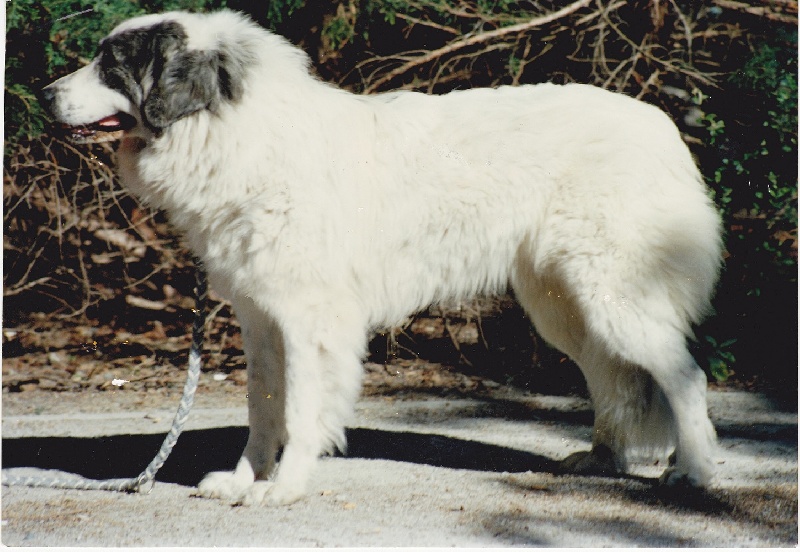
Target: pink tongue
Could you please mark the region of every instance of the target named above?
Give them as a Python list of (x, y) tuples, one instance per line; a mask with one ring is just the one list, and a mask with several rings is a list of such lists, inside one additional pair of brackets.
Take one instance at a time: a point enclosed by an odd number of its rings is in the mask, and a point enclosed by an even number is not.
[(104, 118), (97, 122), (97, 125), (101, 126), (110, 127), (115, 127), (120, 126), (120, 122), (116, 115), (112, 115)]

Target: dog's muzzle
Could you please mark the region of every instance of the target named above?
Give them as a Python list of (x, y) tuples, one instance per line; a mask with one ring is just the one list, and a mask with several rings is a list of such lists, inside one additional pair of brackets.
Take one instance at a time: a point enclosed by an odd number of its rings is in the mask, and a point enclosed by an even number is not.
[(54, 83), (41, 90), (40, 97), (40, 103), (50, 116), (60, 124), (57, 128), (60, 133), (74, 143), (95, 143), (121, 139), (124, 132), (136, 126), (137, 122), (135, 118), (128, 114), (119, 112), (89, 123), (77, 125), (72, 125), (61, 122), (58, 104), (59, 87)]

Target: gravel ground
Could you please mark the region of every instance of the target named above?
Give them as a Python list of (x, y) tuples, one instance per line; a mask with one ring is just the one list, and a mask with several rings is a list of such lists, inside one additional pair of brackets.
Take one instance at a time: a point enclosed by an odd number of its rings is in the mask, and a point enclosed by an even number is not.
[[(239, 507), (191, 496), (192, 487), (206, 471), (233, 466), (246, 438), (245, 396), (241, 389), (206, 389), (198, 399), (187, 428), (150, 495), (2, 487), (2, 543), (7, 546), (422, 546), (705, 546), (797, 546), (797, 413), (780, 410), (762, 395), (743, 392), (710, 392), (710, 411), (720, 436), (719, 475), (709, 493), (669, 493), (653, 484), (663, 466), (638, 465), (632, 477), (620, 478), (558, 475), (554, 462), (589, 445), (591, 410), (582, 399), (533, 395), (499, 387), (477, 398), (362, 398), (349, 434), (348, 456), (322, 459), (313, 477), (308, 497), (286, 508)], [(156, 392), (12, 393), (3, 394), (3, 465), (26, 474), (44, 467), (99, 477), (136, 475), (155, 453), (170, 422), (179, 391)]]

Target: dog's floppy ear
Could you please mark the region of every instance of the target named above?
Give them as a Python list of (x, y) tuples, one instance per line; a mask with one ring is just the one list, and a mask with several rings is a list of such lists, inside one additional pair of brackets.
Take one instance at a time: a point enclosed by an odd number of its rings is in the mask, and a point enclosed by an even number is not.
[(142, 110), (146, 124), (157, 130), (163, 129), (180, 119), (199, 110), (215, 107), (219, 101), (220, 91), (218, 71), (219, 57), (216, 52), (209, 52), (198, 50), (189, 50), (175, 53), (165, 61), (160, 75), (145, 98)]
[(176, 47), (176, 43), (168, 37), (162, 37), (160, 45), (156, 46), (156, 50), (160, 50), (161, 68), (155, 68), (154, 73), (157, 77), (145, 99), (142, 109), (145, 121), (152, 129), (159, 130), (190, 114), (203, 109), (215, 110), (221, 100), (237, 101), (243, 93), (243, 82), (249, 59), (245, 52), (222, 46), (218, 49), (206, 50), (184, 50)]

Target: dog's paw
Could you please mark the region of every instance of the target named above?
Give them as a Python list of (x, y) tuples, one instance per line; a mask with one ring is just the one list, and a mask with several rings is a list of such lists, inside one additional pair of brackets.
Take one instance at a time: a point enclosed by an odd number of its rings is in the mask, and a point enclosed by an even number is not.
[(675, 467), (670, 467), (664, 471), (659, 480), (659, 484), (665, 487), (678, 488), (702, 489), (706, 487), (711, 477), (705, 474), (699, 475), (694, 475), (686, 472)]
[(620, 470), (616, 463), (612, 451), (607, 447), (603, 446), (599, 446), (589, 451), (584, 451), (573, 453), (559, 463), (560, 472), (585, 475), (603, 475), (607, 476), (620, 474)]
[(214, 498), (234, 501), (240, 499), (252, 485), (252, 481), (248, 478), (243, 477), (235, 472), (211, 472), (205, 476), (198, 486), (195, 495), (208, 498)]
[(260, 505), (268, 505), (272, 506), (287, 505), (297, 501), (305, 495), (304, 490), (300, 488), (283, 485), (269, 481), (257, 481), (249, 487), (237, 503), (238, 504), (249, 506)]

